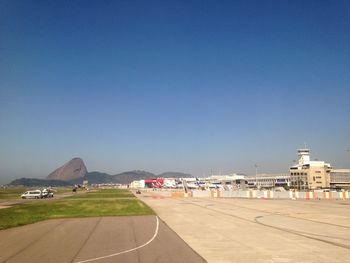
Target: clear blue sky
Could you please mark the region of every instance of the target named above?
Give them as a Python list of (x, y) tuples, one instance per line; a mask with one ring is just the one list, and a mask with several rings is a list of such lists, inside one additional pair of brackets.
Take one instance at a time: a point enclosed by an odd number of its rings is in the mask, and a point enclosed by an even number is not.
[(0, 0), (0, 184), (19, 177), (43, 177), (75, 156), (82, 157), (90, 171), (96, 170), (113, 174), (128, 170), (141, 169), (156, 173), (167, 171), (189, 172), (196, 176), (205, 174), (234, 172), (255, 173), (254, 163), (258, 163), (260, 172), (285, 172), (296, 157), (296, 149), (306, 144), (312, 149), (312, 158), (328, 161), (335, 167), (350, 167), (350, 86), (350, 1), (129, 1), (30, 1)]

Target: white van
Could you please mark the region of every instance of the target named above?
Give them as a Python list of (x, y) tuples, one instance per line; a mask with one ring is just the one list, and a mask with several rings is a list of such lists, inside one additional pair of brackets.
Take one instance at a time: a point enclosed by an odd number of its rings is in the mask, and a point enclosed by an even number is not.
[(28, 191), (21, 195), (22, 200), (23, 199), (32, 198), (38, 199), (42, 197), (41, 191), (39, 190), (30, 190), (32, 191)]

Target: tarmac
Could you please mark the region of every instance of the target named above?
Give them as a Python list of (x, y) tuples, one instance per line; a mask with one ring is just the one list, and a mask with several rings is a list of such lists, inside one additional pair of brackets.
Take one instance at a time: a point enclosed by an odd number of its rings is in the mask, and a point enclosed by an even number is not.
[(225, 198), (170, 198), (169, 192), (153, 191), (136, 195), (151, 207), (159, 216), (107, 217), (64, 219), (48, 220), (25, 226), (0, 231), (0, 262), (33, 262), (38, 263), (45, 262), (60, 263), (69, 262), (74, 263), (97, 262), (101, 263), (114, 262), (234, 262), (279, 262), (283, 263), (294, 262), (348, 262), (350, 253), (350, 200), (293, 200)]
[(48, 220), (29, 225), (0, 231), (0, 263), (15, 263), (31, 262), (40, 263), (59, 263), (70, 262), (74, 263), (97, 262), (101, 263), (116, 262), (135, 262), (139, 263), (164, 262), (205, 262), (205, 260), (195, 252), (174, 232), (156, 216), (126, 216), (124, 217), (103, 217)]
[(350, 200), (342, 201), (338, 200), (311, 200), (307, 201), (252, 199), (244, 199), (232, 198), (228, 199), (210, 198), (170, 198), (168, 193), (155, 191), (147, 192), (137, 196), (150, 206), (166, 224), (174, 230), (184, 241), (209, 262), (281, 262), (285, 263), (292, 262), (348, 262), (350, 254)]

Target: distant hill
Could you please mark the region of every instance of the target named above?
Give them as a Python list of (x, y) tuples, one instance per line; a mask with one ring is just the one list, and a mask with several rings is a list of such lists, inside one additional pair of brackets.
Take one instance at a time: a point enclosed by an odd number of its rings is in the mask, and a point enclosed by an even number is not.
[(132, 181), (144, 179), (149, 179), (158, 177), (177, 178), (182, 178), (191, 177), (191, 175), (189, 174), (177, 172), (166, 172), (158, 175), (145, 171), (136, 170), (132, 171), (129, 171), (114, 175), (111, 175), (106, 173), (96, 172), (98, 171), (88, 173), (83, 177), (68, 181), (73, 184), (82, 184), (85, 179), (91, 184), (109, 183), (130, 184)]
[(47, 179), (52, 180), (56, 180), (69, 181), (75, 179), (84, 177), (87, 173), (87, 169), (82, 159), (80, 158), (74, 158), (68, 162), (55, 170), (47, 176)]
[(74, 184), (80, 184), (85, 180), (86, 180), (91, 184), (108, 183), (129, 184), (134, 180), (138, 180), (157, 177), (156, 176), (156, 175), (152, 173), (146, 171), (142, 171), (137, 170), (133, 171), (129, 171), (114, 175), (110, 175), (106, 173), (96, 172), (90, 172), (88, 173), (83, 177), (72, 180), (70, 182)]
[(20, 178), (22, 179), (17, 179), (11, 182), (9, 185), (18, 186), (25, 186), (32, 187), (39, 186), (37, 187), (60, 186), (67, 186), (72, 185), (68, 182), (67, 182), (59, 180), (49, 180), (45, 179), (27, 178)]
[(126, 184), (130, 184), (132, 181), (144, 179), (149, 179), (159, 177), (176, 178), (180, 178), (191, 177), (191, 175), (183, 173), (175, 172), (166, 172), (158, 175), (145, 171), (138, 170), (130, 171), (125, 172), (113, 175), (96, 171), (92, 172), (88, 172), (86, 166), (81, 158), (74, 158), (68, 162), (55, 170), (47, 176), (47, 179), (23, 178), (12, 181), (9, 185), (37, 186), (67, 186), (77, 184), (82, 184), (85, 180), (90, 184), (113, 183)]
[(115, 182), (113, 176), (106, 173), (103, 173), (95, 171), (94, 172), (90, 172), (88, 173), (83, 177), (77, 178), (70, 181), (70, 183), (75, 184), (82, 184), (83, 182), (83, 181), (87, 180), (89, 184), (111, 183)]
[(156, 175), (152, 173), (145, 171), (136, 170), (134, 171), (130, 171), (121, 173), (113, 176), (116, 183), (125, 184), (130, 184), (132, 181), (156, 177)]
[(158, 175), (157, 176), (157, 177), (172, 178), (185, 178), (192, 177), (192, 175), (190, 174), (178, 172), (165, 172), (163, 173), (162, 173)]

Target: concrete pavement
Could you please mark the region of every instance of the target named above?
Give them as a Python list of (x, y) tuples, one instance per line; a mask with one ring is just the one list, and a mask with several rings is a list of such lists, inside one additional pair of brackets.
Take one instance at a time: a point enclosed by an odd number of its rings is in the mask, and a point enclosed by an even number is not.
[(156, 211), (159, 216), (186, 242), (209, 262), (343, 262), (349, 261), (350, 251), (350, 201), (303, 201), (281, 200), (233, 199), (213, 199), (205, 198), (201, 199), (185, 198), (175, 199), (156, 191), (141, 194), (140, 198)]
[(132, 217), (110, 217), (88, 218), (65, 219), (49, 220), (21, 227), (0, 231), (0, 262), (16, 263), (31, 262), (36, 263), (45, 262), (56, 263), (73, 262), (77, 263), (94, 262), (104, 263), (111, 262), (140, 262), (144, 263), (159, 262), (206, 262), (197, 254), (160, 220), (155, 216), (134, 216)]

